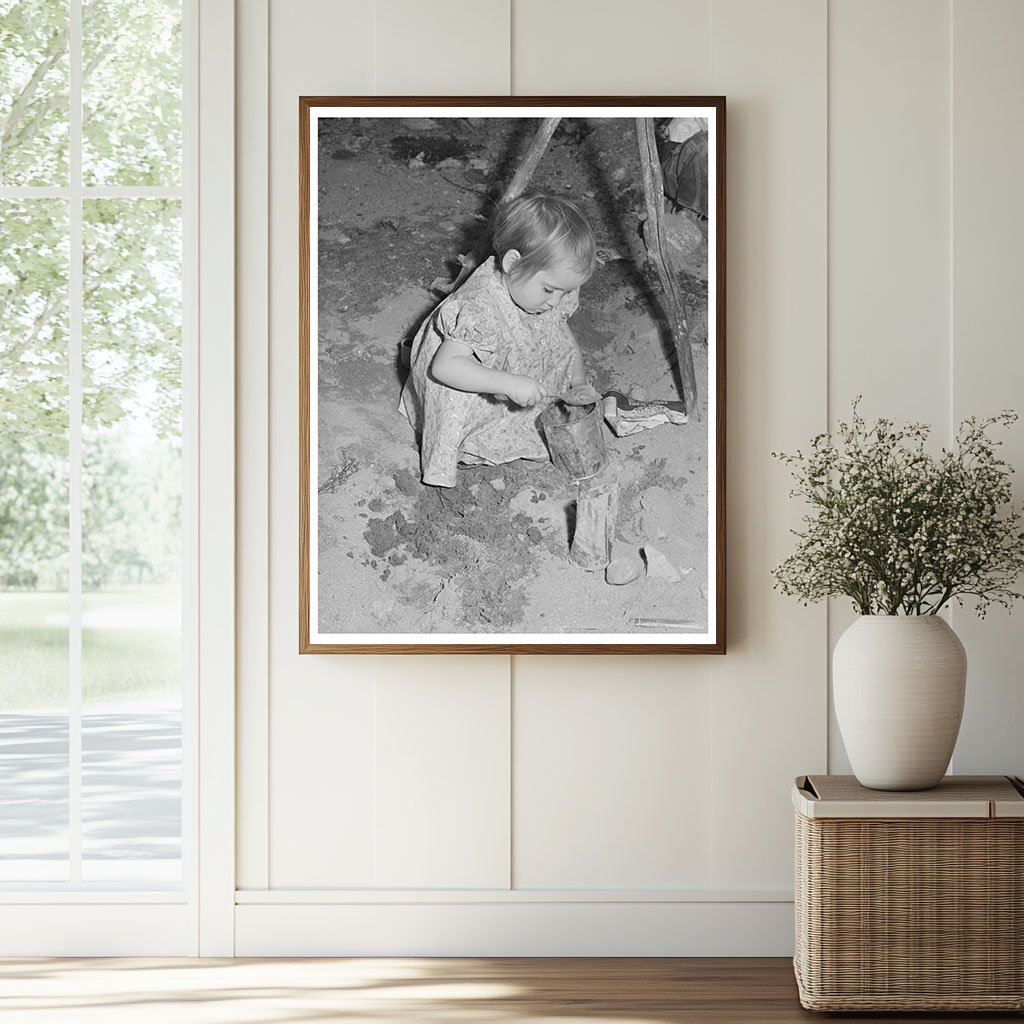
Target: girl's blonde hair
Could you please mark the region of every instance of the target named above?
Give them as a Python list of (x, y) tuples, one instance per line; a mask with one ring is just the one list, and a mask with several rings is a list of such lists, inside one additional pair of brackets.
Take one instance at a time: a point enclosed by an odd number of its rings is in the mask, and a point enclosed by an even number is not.
[(589, 277), (596, 265), (596, 241), (590, 224), (580, 207), (574, 202), (563, 197), (539, 194), (527, 194), (501, 203), (496, 210), (493, 231), (493, 247), (499, 262), (510, 249), (517, 249), (521, 256), (509, 274), (513, 278), (547, 269), (561, 262), (569, 264), (576, 272)]

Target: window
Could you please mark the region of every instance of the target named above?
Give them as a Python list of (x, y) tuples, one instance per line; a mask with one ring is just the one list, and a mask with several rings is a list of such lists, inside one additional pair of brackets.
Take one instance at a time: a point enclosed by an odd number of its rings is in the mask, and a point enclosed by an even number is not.
[(183, 822), (188, 830), (187, 736), (194, 639), (187, 608), (195, 574), (189, 518), (193, 488), (193, 425), (181, 414), (190, 371), (185, 268), (194, 245), (183, 148), (183, 5), (181, 0), (0, 0), (0, 885), (9, 887), (175, 889), (182, 887)]

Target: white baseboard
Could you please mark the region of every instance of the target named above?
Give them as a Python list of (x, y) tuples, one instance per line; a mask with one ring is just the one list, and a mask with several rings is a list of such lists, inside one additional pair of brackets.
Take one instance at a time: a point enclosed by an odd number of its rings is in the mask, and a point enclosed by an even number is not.
[(196, 917), (194, 909), (186, 904), (151, 905), (107, 902), (108, 894), (97, 894), (91, 903), (27, 903), (27, 898), (0, 904), (0, 957), (79, 957), (194, 956), (198, 954)]
[(508, 956), (525, 957), (584, 956), (791, 956), (793, 952), (793, 904), (782, 900), (722, 902), (616, 902), (609, 900), (590, 902), (491, 901), (471, 902), (340, 902), (341, 896), (329, 903), (263, 902), (274, 895), (266, 892), (260, 901), (241, 902), (236, 907), (236, 956)]

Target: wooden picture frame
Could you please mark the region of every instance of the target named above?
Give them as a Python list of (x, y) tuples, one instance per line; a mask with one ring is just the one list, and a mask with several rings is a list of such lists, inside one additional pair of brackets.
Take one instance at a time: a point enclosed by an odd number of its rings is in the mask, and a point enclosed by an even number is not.
[[(725, 98), (719, 97), (303, 97), (299, 101), (299, 498), (299, 653), (725, 653)], [(519, 276), (513, 255), (492, 252), (490, 233), (496, 204), (521, 193), (556, 197), (521, 203), (536, 238), (557, 210), (574, 225), (574, 256), (555, 234), (545, 237), (554, 256)], [(434, 348), (450, 338), (471, 363), (500, 374), (486, 381), (530, 378), (542, 399), (526, 408), (509, 396), (452, 388), (435, 377)], [(558, 401), (581, 379), (578, 361), (558, 363), (557, 378), (529, 360), (572, 350), (568, 329), (582, 355), (583, 372), (601, 400), (576, 407)], [(544, 290), (544, 307), (530, 307), (522, 283)], [(567, 209), (580, 210), (593, 229), (594, 245)], [(440, 459), (448, 478), (423, 483)]]

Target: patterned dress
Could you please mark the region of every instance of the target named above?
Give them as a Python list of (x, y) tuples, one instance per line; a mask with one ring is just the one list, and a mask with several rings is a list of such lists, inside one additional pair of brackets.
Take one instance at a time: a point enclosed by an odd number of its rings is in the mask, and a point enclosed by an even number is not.
[(528, 314), (512, 302), (492, 255), (426, 319), (413, 342), (410, 375), (401, 397), (400, 408), (421, 437), (421, 466), (423, 483), (448, 487), (456, 485), (458, 462), (495, 465), (522, 458), (546, 461), (550, 458), (537, 421), (544, 404), (525, 409), (497, 396), (460, 391), (435, 381), (429, 371), (433, 357), (444, 340), (451, 338), (467, 346), (485, 367), (534, 378), (548, 394), (558, 395), (569, 389), (577, 347), (566, 322), (578, 305), (578, 291), (567, 293), (555, 308), (539, 314)]

